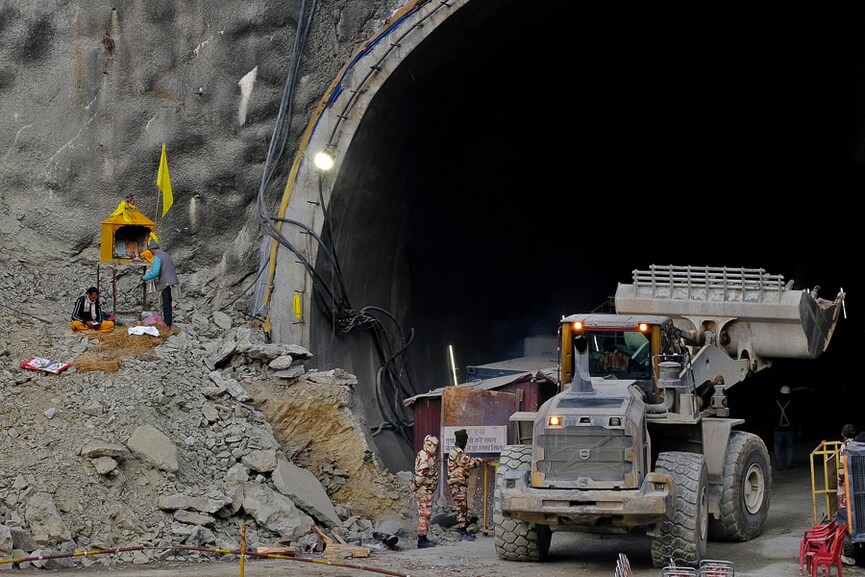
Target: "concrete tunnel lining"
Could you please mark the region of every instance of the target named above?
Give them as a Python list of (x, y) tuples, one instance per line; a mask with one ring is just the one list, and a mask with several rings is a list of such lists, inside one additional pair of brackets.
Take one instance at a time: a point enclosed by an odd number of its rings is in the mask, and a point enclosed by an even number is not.
[[(412, 296), (424, 290), (423, 283), (413, 279), (412, 259), (446, 229), (453, 228), (446, 215), (452, 209), (433, 199), (413, 198), (409, 190), (418, 189), (417, 178), (435, 178), (415, 155), (433, 155), (437, 147), (455, 148), (449, 134), (433, 136), (427, 112), (446, 107), (432, 116), (443, 119), (457, 107), (482, 106), (484, 99), (464, 101), (463, 95), (435, 91), (446, 76), (457, 74), (457, 87), (471, 81), (481, 70), (457, 64), (469, 55), (501, 43), (481, 33), (497, 35), (522, 17), (517, 2), (476, 3), (469, 9), (468, 1), (407, 6), (349, 62), (325, 97), (319, 115), (310, 122), (308, 141), (297, 156), (293, 182), (286, 189), (285, 217), (302, 222), (314, 235), (299, 227), (283, 226), (283, 234), (314, 264), (318, 279), (335, 287), (344, 281), (351, 303), (370, 304), (388, 334), (376, 343), (368, 334), (345, 335), (334, 329), (331, 320), (316, 306), (311, 276), (285, 246), (278, 249), (268, 321), (275, 341), (300, 343), (314, 351), (313, 365), (322, 368), (341, 367), (357, 376), (369, 426), (411, 420), (400, 399), (450, 382), (441, 341), (445, 326), (432, 327), (417, 339), (412, 332), (412, 318), (437, 316), (435, 309), (420, 313), (412, 310)], [(414, 454), (407, 430), (384, 427), (376, 431), (375, 442), (388, 466), (409, 463)], [(311, 156), (328, 145), (337, 151), (335, 169), (323, 173), (314, 168)], [(381, 366), (395, 367), (400, 383), (381, 384)], [(410, 343), (411, 366), (394, 354)], [(302, 301), (300, 319), (294, 313), (295, 294)], [(340, 276), (335, 269), (330, 254), (338, 255)], [(321, 238), (328, 249), (321, 249), (314, 237)], [(449, 130), (446, 122), (435, 131)]]
[[(392, 61), (375, 73), (375, 89), (365, 88), (338, 130), (336, 170), (321, 176), (311, 166), (310, 152), (324, 146), (334, 125), (320, 119), (299, 152), (286, 191), (285, 216), (306, 223), (338, 258), (339, 271), (321, 253), (313, 236), (295, 227), (284, 226), (286, 236), (311, 257), (316, 274), (330, 283), (340, 274), (353, 310), (372, 305), (394, 316), (380, 315), (396, 341), (411, 339), (403, 369), (416, 393), (450, 383), (445, 347), (453, 343), (461, 379), (466, 366), (520, 356), (521, 337), (554, 334), (559, 316), (593, 309), (614, 292), (617, 282), (626, 282), (632, 269), (660, 263), (765, 267), (770, 273), (796, 274), (804, 257), (772, 239), (783, 238), (783, 220), (737, 231), (737, 244), (724, 234), (702, 235), (692, 200), (696, 182), (705, 190), (714, 223), (741, 223), (739, 203), (724, 202), (725, 195), (739, 185), (740, 173), (717, 169), (705, 159), (727, 162), (727, 153), (699, 123), (672, 125), (667, 120), (675, 114), (697, 118), (709, 111), (731, 126), (737, 113), (745, 125), (755, 122), (741, 110), (712, 107), (705, 95), (720, 84), (712, 68), (688, 77), (690, 62), (703, 54), (679, 56), (681, 38), (652, 41), (668, 15), (661, 11), (624, 16), (611, 8), (593, 7), (580, 14), (566, 2), (474, 1), (422, 4), (401, 26), (411, 27), (435, 8), (450, 11), (448, 18), (431, 19), (387, 55)], [(405, 392), (376, 390), (376, 375), (383, 362), (369, 331), (339, 332), (314, 303), (311, 276), (285, 247), (278, 249), (269, 314), (273, 340), (303, 344), (313, 352), (312, 369), (342, 368), (355, 375), (370, 428), (383, 423), (381, 396), (398, 397)], [(390, 469), (407, 469), (414, 451), (386, 427), (372, 441)], [(625, 235), (630, 226), (665, 222), (670, 239), (654, 244), (646, 234)], [(748, 200), (749, 212), (771, 211), (771, 200), (753, 194)], [(380, 56), (373, 50), (357, 63), (355, 82), (367, 74), (366, 60)], [(784, 378), (786, 372), (774, 368), (758, 376), (768, 383)], [(821, 362), (797, 366), (785, 376), (821, 370)], [(763, 395), (765, 387), (735, 387), (733, 395)], [(302, 319), (292, 313), (295, 290), (302, 294)], [(700, 49), (709, 42), (695, 36), (687, 40)], [(652, 202), (631, 202), (636, 189)], [(339, 99), (321, 115), (340, 113)], [(594, 221), (616, 222), (608, 231)], [(340, 99), (350, 94), (351, 84), (345, 84)], [(756, 261), (751, 246), (762, 246)], [(797, 287), (812, 281), (797, 277)]]

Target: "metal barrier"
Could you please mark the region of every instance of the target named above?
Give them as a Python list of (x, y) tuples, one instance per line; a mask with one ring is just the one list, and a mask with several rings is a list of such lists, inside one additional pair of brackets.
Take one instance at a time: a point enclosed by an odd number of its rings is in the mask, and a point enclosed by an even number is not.
[[(814, 525), (836, 517), (838, 509), (837, 487), (838, 479), (838, 470), (840, 450), (842, 443), (838, 441), (822, 441), (810, 454), (812, 500), (813, 508), (813, 521)], [(825, 507), (818, 516), (818, 501), (822, 502)]]

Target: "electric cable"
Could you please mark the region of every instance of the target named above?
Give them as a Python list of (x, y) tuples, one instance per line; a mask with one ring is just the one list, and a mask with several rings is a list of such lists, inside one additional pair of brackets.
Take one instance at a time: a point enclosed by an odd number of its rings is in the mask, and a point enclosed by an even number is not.
[[(414, 337), (413, 328), (407, 340), (397, 320), (387, 310), (369, 306), (356, 311), (351, 305), (335, 247), (330, 247), (308, 226), (295, 220), (271, 215), (265, 205), (265, 195), (271, 184), (279, 160), (284, 152), (290, 124), (284, 114), (292, 108), (295, 81), (301, 55), (315, 6), (314, 0), (307, 10), (307, 2), (302, 2), (293, 56), (272, 138), (269, 147), (256, 202), (262, 229), (266, 235), (290, 251), (310, 276), (312, 283), (312, 301), (317, 303), (330, 322), (332, 344), (338, 331), (345, 334), (360, 330), (370, 330), (380, 366), (376, 373), (375, 391), (377, 403), (387, 426), (396, 431), (409, 445), (413, 445), (409, 429), (413, 423), (402, 400), (415, 394), (406, 366), (406, 353)], [(318, 268), (281, 232), (280, 224), (288, 224), (299, 227), (313, 238), (331, 266), (331, 283), (326, 282)], [(361, 50), (343, 70), (326, 104), (330, 108), (342, 92), (342, 82), (348, 72), (380, 42), (396, 29), (426, 1), (417, 2), (400, 18), (392, 22)], [(447, 3), (442, 2), (433, 12), (406, 30), (398, 37), (391, 40), (390, 46), (360, 81), (360, 86), (379, 69), (382, 61), (395, 49), (399, 47), (399, 42)], [(335, 238), (324, 200), (321, 172), (318, 176), (319, 201), (328, 238), (332, 242)], [(253, 284), (260, 289), (264, 270), (269, 267), (271, 254), (263, 240), (259, 272)], [(331, 143), (342, 120), (355, 103), (358, 91), (349, 98), (337, 120), (329, 139)], [(257, 290), (252, 312), (257, 315), (264, 299), (263, 290)], [(392, 323), (393, 336), (376, 315), (385, 315)], [(385, 428), (384, 424), (376, 428), (375, 434)], [(273, 283), (269, 283), (268, 290), (273, 291)], [(319, 116), (313, 128), (317, 127)]]
[[(410, 382), (406, 384), (402, 376), (409, 378), (404, 363), (396, 369), (396, 361), (400, 359), (404, 360), (404, 354), (413, 339), (414, 330), (411, 331), (411, 338), (407, 341), (398, 320), (388, 311), (379, 307), (367, 306), (355, 312), (350, 305), (336, 250), (325, 250), (333, 266), (333, 274), (340, 291), (342, 308), (336, 309), (338, 317), (333, 320), (332, 326), (345, 333), (355, 330), (371, 329), (374, 347), (378, 356), (380, 367), (376, 372), (374, 387), (377, 405), (385, 421), (397, 431), (409, 447), (413, 446), (410, 429), (413, 425), (413, 420), (407, 415), (403, 400), (414, 394), (413, 387)], [(328, 238), (335, 239), (332, 223), (324, 198), (321, 175), (319, 172), (318, 185), (319, 201)], [(397, 340), (400, 344), (395, 354), (393, 343), (387, 331), (376, 316), (375, 312), (385, 315), (395, 328)], [(322, 240), (309, 230), (320, 246), (324, 247)], [(373, 435), (381, 431), (381, 428), (374, 430)], [(393, 394), (388, 394), (388, 389), (392, 390)]]
[[(261, 225), (266, 235), (275, 238), (282, 244), (286, 244), (284, 237), (279, 233), (278, 228), (265, 207), (265, 194), (270, 185), (277, 166), (282, 157), (290, 130), (290, 114), (294, 99), (296, 78), (303, 50), (305, 46), (308, 32), (315, 11), (316, 1), (312, 0), (308, 3), (304, 0), (301, 4), (297, 31), (295, 35), (292, 57), (285, 83), (278, 113), (265, 161), (262, 177), (257, 197), (257, 208)], [(269, 260), (267, 251), (263, 251), (263, 257), (259, 264), (260, 273), (256, 281), (257, 284), (263, 276), (261, 273), (266, 270)], [(258, 314), (258, 307), (254, 305), (254, 313)]]

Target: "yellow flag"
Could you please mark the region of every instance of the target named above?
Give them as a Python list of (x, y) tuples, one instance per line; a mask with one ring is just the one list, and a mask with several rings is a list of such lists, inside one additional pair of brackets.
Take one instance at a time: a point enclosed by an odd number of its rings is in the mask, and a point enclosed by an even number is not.
[(158, 170), (157, 181), (157, 187), (161, 190), (163, 203), (162, 216), (164, 217), (167, 212), (173, 204), (173, 196), (166, 153), (166, 146), (163, 142), (162, 149), (161, 158)]

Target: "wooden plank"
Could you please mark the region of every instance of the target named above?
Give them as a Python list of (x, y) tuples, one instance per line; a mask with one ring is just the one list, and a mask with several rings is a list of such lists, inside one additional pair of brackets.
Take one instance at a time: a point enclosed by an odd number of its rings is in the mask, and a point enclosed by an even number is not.
[(331, 533), (338, 542), (342, 544), (347, 544), (345, 540), (341, 538), (339, 534), (335, 532), (332, 531)]
[(316, 533), (321, 537), (324, 542), (326, 546), (332, 544), (333, 540), (320, 529), (317, 525), (313, 525), (313, 528)]
[(348, 544), (334, 533), (335, 537), (341, 542), (334, 544), (334, 540), (326, 534), (315, 524), (313, 528), (323, 541), (325, 545), (325, 549), (322, 556), (330, 559), (351, 557), (364, 558), (369, 557), (371, 549), (365, 547)]
[(360, 558), (364, 558), (369, 557), (371, 551), (369, 548), (360, 546), (335, 543), (327, 544), (322, 557), (331, 559), (336, 558), (345, 558), (349, 557)]
[(287, 555), (294, 555), (296, 552), (296, 548), (289, 546), (264, 546), (255, 548), (255, 553), (262, 554)]

